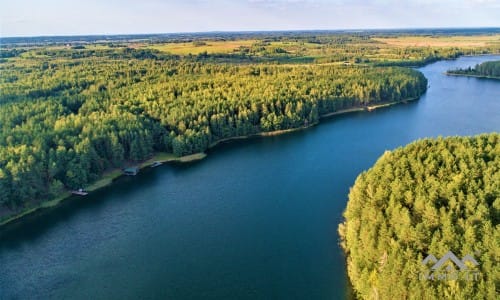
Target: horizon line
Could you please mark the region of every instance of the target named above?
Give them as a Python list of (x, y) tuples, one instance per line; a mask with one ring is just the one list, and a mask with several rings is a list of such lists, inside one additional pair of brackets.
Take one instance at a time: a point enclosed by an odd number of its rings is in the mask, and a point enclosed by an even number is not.
[(80, 37), (119, 36), (150, 36), (171, 35), (194, 34), (201, 34), (234, 33), (271, 33), (294, 32), (342, 32), (363, 31), (367, 32), (374, 31), (395, 31), (402, 30), (400, 31), (417, 30), (459, 30), (482, 29), (496, 29), (500, 30), (500, 26), (485, 26), (457, 27), (452, 26), (448, 27), (393, 27), (371, 28), (353, 28), (331, 29), (286, 29), (252, 30), (221, 30), (199, 31), (188, 31), (166, 32), (133, 33), (99, 33), (77, 34), (53, 34), (31, 35), (3, 36), (0, 33), (0, 39), (31, 38), (47, 38), (70, 37)]

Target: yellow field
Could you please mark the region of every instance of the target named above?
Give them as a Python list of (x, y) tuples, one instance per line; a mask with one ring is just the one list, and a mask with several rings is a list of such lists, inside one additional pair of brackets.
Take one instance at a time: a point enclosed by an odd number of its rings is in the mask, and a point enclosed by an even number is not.
[(207, 53), (230, 53), (241, 46), (249, 47), (257, 41), (253, 40), (237, 40), (235, 41), (206, 41), (206, 45), (198, 46), (194, 45), (192, 42), (180, 43), (170, 43), (155, 45), (148, 46), (148, 48), (156, 49), (165, 52), (172, 53), (170, 54), (186, 55), (190, 53), (194, 55), (207, 51)]
[(372, 39), (389, 45), (399, 47), (484, 47), (490, 45), (496, 44), (496, 45), (500, 44), (500, 35), (469, 36), (440, 37), (422, 36), (409, 36), (389, 38), (374, 38)]
[[(366, 43), (357, 41), (349, 46), (353, 47), (364, 48), (365, 56), (377, 58), (392, 59), (394, 55), (392, 52), (394, 48), (412, 47), (429, 47), (444, 48), (448, 47), (471, 48), (489, 47), (500, 48), (500, 34), (494, 35), (458, 36), (405, 36), (381, 38), (372, 38), (372, 41), (380, 42), (378, 50), (374, 48), (376, 44), (367, 41)], [(178, 55), (186, 55), (191, 54), (196, 55), (206, 51), (209, 55), (217, 53), (222, 54), (230, 53), (242, 46), (250, 47), (263, 41), (252, 39), (250, 40), (218, 41), (205, 40), (203, 45), (197, 45), (193, 42), (173, 43), (168, 43), (152, 45), (141, 43), (132, 44), (128, 47), (139, 48), (155, 49), (160, 51)], [(284, 49), (289, 54), (300, 56), (323, 57), (328, 57), (332, 55), (338, 55), (346, 50), (341, 48), (304, 42), (288, 41), (273, 41), (265, 45), (266, 50), (273, 54), (273, 49), (280, 48)], [(367, 50), (370, 49), (371, 53)]]

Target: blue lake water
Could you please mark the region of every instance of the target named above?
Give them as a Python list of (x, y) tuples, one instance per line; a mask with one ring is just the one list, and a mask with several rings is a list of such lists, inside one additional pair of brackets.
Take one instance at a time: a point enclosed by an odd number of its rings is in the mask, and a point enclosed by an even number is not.
[(171, 164), (148, 170), (135, 177), (122, 178), (112, 185), (83, 198), (75, 198), (52, 210), (29, 217), (0, 231), (0, 299), (341, 299), (350, 297), (344, 257), (338, 245), (337, 225), (341, 222), (349, 188), (359, 173), (369, 168), (385, 150), (393, 149), (420, 138), (455, 135), (469, 135), (500, 130), (500, 82), (494, 80), (447, 76), (442, 73), (451, 68), (472, 66), (486, 60), (499, 60), (500, 56), (481, 56), (434, 63), (420, 69), (429, 80), (430, 87), (421, 100), (369, 112), (359, 112), (333, 117), (310, 129), (285, 135), (232, 142), (213, 148), (205, 160), (189, 164)]

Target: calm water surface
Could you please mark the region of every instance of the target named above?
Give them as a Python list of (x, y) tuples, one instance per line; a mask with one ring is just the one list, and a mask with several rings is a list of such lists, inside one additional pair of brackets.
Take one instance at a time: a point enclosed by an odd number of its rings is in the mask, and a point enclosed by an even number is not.
[(338, 246), (337, 227), (346, 204), (349, 189), (360, 172), (370, 167), (383, 152), (424, 137), (475, 134), (500, 130), (500, 83), (493, 80), (459, 77), (448, 77), (442, 74), (446, 69), (471, 66), (484, 61), (500, 58), (496, 57), (466, 57), (453, 61), (439, 62), (420, 69), (429, 80), (430, 89), (419, 101), (375, 111), (349, 114), (322, 121), (321, 125), (308, 130), (281, 136), (234, 142), (213, 149), (206, 160), (188, 165), (166, 165), (144, 172), (133, 178), (123, 178), (113, 185), (84, 198), (69, 201), (58, 208), (7, 227), (0, 232), (0, 299), (340, 299), (347, 298), (349, 292), (343, 255)]

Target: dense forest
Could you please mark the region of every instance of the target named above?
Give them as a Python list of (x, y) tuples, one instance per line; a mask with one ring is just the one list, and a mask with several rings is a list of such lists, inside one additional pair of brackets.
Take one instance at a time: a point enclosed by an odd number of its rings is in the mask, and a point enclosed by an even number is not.
[(360, 68), (320, 65), (227, 65), (159, 57), (153, 52), (126, 48), (113, 51), (106, 50), (89, 53), (78, 50), (40, 51), (29, 56), (1, 64), (0, 92), (2, 129), (0, 136), (0, 175), (1, 180), (0, 204), (12, 207), (20, 206), (31, 199), (43, 199), (56, 195), (65, 187), (74, 189), (82, 187), (96, 179), (107, 169), (122, 166), (125, 161), (139, 161), (150, 157), (155, 151), (172, 152), (178, 156), (204, 151), (212, 143), (225, 138), (299, 127), (316, 123), (322, 114), (356, 106), (364, 106), (383, 101), (396, 101), (420, 96), (426, 89), (426, 79), (417, 71), (401, 68)]
[[(348, 273), (357, 295), (362, 299), (497, 299), (500, 280), (500, 271), (497, 267), (498, 263), (500, 233), (498, 229), (500, 218), (500, 135), (495, 133), (469, 137), (456, 137), (421, 140), (393, 151), (387, 151), (371, 169), (361, 174), (350, 191), (348, 204), (344, 215), (345, 221), (339, 228), (347, 258)], [(429, 277), (429, 271), (432, 264), (425, 265), (421, 261), (431, 254), (438, 259), (451, 250), (460, 260), (470, 254), (480, 265), (466, 264), (469, 277), (452, 264), (448, 264), (437, 270), (439, 276)], [(449, 275), (458, 272), (458, 280), (443, 279), (445, 274)]]
[(500, 79), (500, 61), (488, 61), (490, 62), (485, 62), (477, 65), (473, 68), (470, 67), (466, 69), (451, 70), (447, 72), (448, 74), (461, 75), (481, 77), (496, 78)]

